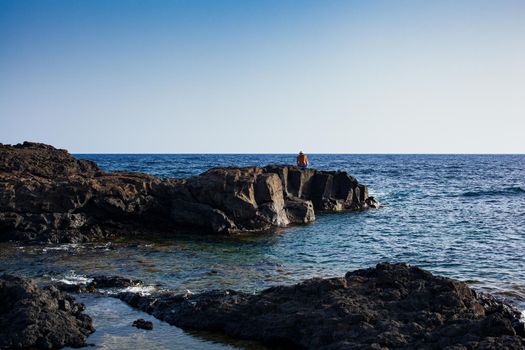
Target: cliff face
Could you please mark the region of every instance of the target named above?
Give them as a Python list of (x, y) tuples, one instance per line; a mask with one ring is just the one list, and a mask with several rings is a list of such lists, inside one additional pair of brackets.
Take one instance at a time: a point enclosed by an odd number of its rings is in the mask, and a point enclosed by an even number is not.
[(104, 173), (91, 161), (77, 160), (66, 151), (46, 145), (26, 142), (20, 145), (0, 145), (0, 240), (16, 239), (26, 241), (75, 242), (107, 238), (112, 236), (159, 232), (174, 232), (180, 229), (195, 229), (203, 232), (230, 233), (245, 231), (261, 231), (293, 224), (304, 224), (315, 220), (315, 211), (360, 210), (379, 206), (368, 194), (367, 188), (345, 172), (335, 171), (328, 172), (283, 165), (270, 165), (263, 168), (256, 167), (238, 168), (214, 168), (200, 175), (187, 179), (161, 179), (144, 174), (123, 172)]

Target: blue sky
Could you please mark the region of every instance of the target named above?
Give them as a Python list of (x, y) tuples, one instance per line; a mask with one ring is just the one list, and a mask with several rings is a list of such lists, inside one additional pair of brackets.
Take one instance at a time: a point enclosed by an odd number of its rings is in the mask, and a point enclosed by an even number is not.
[(312, 153), (525, 153), (525, 2), (500, 0), (402, 1), (262, 1), (15, 0), (0, 0), (0, 143), (16, 143), (26, 140), (45, 142), (74, 152), (173, 153), (292, 153), (301, 150)]

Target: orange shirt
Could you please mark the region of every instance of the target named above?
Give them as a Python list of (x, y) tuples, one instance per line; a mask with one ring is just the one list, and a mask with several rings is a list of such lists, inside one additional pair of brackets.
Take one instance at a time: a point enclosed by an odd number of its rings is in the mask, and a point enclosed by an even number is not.
[(304, 166), (308, 165), (308, 159), (306, 155), (307, 154), (299, 154), (297, 157), (297, 165), (300, 166)]

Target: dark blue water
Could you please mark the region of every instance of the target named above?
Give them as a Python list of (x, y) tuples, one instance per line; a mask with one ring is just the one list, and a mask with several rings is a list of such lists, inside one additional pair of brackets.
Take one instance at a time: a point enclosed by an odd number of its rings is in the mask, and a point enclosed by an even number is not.
[[(232, 288), (253, 291), (272, 285), (292, 283), (308, 277), (342, 275), (349, 270), (371, 266), (381, 261), (403, 261), (426, 268), (436, 273), (468, 281), (475, 288), (506, 298), (525, 311), (525, 155), (310, 155), (312, 166), (321, 169), (342, 169), (357, 177), (383, 205), (381, 209), (362, 212), (319, 215), (316, 222), (310, 225), (293, 227), (271, 234), (229, 237), (203, 236), (196, 237), (186, 236), (164, 240), (123, 241), (106, 244), (71, 245), (2, 249), (5, 270), (21, 274), (51, 278), (71, 278), (94, 273), (110, 273), (137, 277), (156, 287), (196, 291), (214, 288)], [(78, 158), (94, 160), (104, 170), (139, 171), (163, 177), (187, 177), (196, 175), (214, 166), (243, 166), (293, 162), (294, 155), (77, 155)], [(174, 343), (190, 345), (195, 339), (183, 333)], [(106, 329), (109, 339), (120, 331)], [(212, 348), (215, 343), (202, 342), (204, 348)], [(107, 348), (119, 348), (100, 341)], [(99, 320), (104, 324), (105, 317), (99, 313)]]

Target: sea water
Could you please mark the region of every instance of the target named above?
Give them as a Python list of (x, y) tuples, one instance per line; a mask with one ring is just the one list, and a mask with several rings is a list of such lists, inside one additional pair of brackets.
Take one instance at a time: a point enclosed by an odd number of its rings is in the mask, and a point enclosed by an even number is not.
[[(344, 170), (368, 186), (370, 194), (376, 197), (383, 205), (380, 209), (368, 211), (317, 215), (316, 223), (287, 228), (268, 234), (249, 234), (227, 237), (212, 235), (181, 235), (177, 237), (127, 240), (85, 244), (23, 246), (11, 243), (0, 244), (0, 271), (33, 277), (43, 280), (61, 280), (76, 283), (94, 274), (107, 274), (127, 276), (145, 281), (145, 287), (133, 291), (144, 293), (166, 288), (187, 292), (229, 288), (254, 292), (273, 285), (293, 283), (314, 276), (342, 276), (346, 271), (372, 266), (382, 261), (405, 262), (428, 269), (434, 273), (467, 281), (474, 289), (490, 292), (525, 311), (525, 155), (343, 155), (313, 154), (309, 156), (312, 167), (325, 170)], [(87, 312), (93, 316), (97, 330), (88, 340), (98, 348), (108, 349), (141, 348), (175, 349), (180, 348), (222, 349), (227, 348), (258, 348), (254, 343), (241, 343), (204, 333), (188, 333), (157, 320), (153, 331), (138, 330), (130, 326), (135, 318), (152, 318), (125, 305), (116, 299), (83, 295), (78, 298), (87, 305)], [(214, 166), (263, 166), (270, 163), (289, 164), (294, 162), (295, 155), (110, 155), (78, 154), (77, 158), (94, 160), (105, 171), (138, 171), (166, 178), (170, 177), (181, 178), (197, 175)]]

